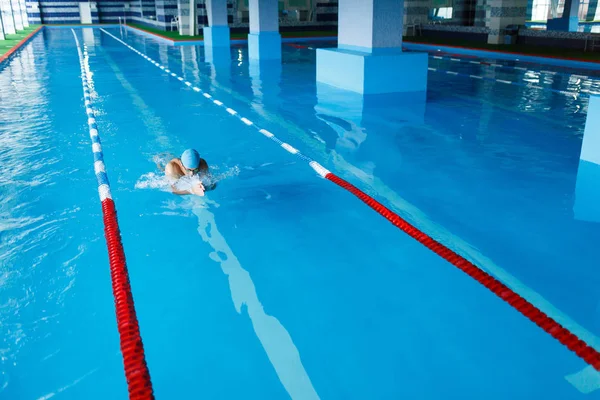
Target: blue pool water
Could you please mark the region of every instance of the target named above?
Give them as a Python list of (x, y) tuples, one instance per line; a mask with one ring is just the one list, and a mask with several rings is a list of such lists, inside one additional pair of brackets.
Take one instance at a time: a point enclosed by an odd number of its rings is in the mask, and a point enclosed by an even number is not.
[[(349, 193), (316, 175), (309, 166), (98, 29), (76, 29), (80, 41), (89, 47), (95, 105), (106, 167), (118, 213), (142, 337), (157, 398), (258, 399), (483, 399), (599, 399), (599, 375), (570, 351), (493, 294), (387, 222)], [(390, 207), (410, 222), (500, 279), (594, 347), (600, 350), (600, 309), (597, 247), (600, 237), (598, 210), (577, 201), (576, 186), (588, 184), (579, 157), (590, 91), (599, 91), (600, 77), (593, 73), (516, 63), (527, 71), (430, 58), (430, 68), (521, 83), (517, 86), (430, 71), (426, 104), (416, 104), (402, 95), (366, 99), (315, 84), (315, 47), (329, 44), (283, 45), (283, 64), (249, 62), (245, 46), (233, 46), (230, 53), (207, 55), (202, 47), (172, 47), (131, 31), (109, 28), (111, 33), (159, 62)], [(82, 95), (78, 55), (71, 29), (45, 29), (0, 69), (0, 399), (89, 399), (126, 398), (127, 390), (119, 346), (103, 228)], [(205, 198), (178, 197), (161, 190), (155, 160), (189, 147), (197, 147), (221, 181)], [(574, 92), (569, 96), (545, 89)]]

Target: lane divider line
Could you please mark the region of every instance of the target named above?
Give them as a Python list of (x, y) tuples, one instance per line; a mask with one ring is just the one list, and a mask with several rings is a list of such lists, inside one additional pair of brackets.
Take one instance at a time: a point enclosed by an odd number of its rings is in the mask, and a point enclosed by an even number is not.
[(149, 400), (154, 399), (152, 384), (146, 361), (132, 294), (123, 246), (120, 233), (115, 205), (111, 193), (95, 117), (95, 113), (91, 95), (90, 86), (93, 82), (88, 60), (89, 56), (86, 44), (82, 55), (79, 41), (75, 31), (71, 29), (75, 39), (81, 70), (81, 77), (89, 131), (94, 159), (94, 171), (96, 176), (103, 217), (105, 237), (108, 251), (112, 285), (121, 350), (130, 400)]
[[(509, 305), (536, 324), (594, 368), (600, 371), (600, 352), (587, 344), (527, 300), (493, 276), (420, 230), (355, 186), (332, 173), (321, 165), (290, 145), (282, 141), (269, 131), (255, 124), (251, 125), (265, 136), (308, 163), (311, 168), (320, 176), (336, 184), (354, 195), (398, 228), (481, 284)], [(103, 29), (99, 29), (103, 32), (132, 50), (136, 51), (133, 47)], [(222, 106), (222, 102), (213, 99), (214, 104)], [(236, 112), (233, 116), (243, 120), (241, 116)]]
[(521, 71), (529, 71), (539, 73), (554, 75), (577, 76), (583, 79), (588, 79), (593, 82), (599, 81), (593, 77), (580, 75), (548, 70), (536, 70), (533, 68), (520, 67), (520, 66), (507, 65), (498, 63), (491, 63), (484, 61), (466, 59), (462, 59), (454, 57), (448, 56), (433, 56), (431, 55), (429, 56), (435, 59), (448, 59), (452, 61), (458, 61), (471, 64), (487, 66), (495, 68), (513, 69)]

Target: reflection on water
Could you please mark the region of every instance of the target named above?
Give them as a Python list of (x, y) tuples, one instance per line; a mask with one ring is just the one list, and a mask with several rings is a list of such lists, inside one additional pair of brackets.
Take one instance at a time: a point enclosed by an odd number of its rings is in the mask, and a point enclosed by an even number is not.
[[(48, 72), (49, 61), (40, 48), (43, 39), (41, 34), (19, 51), (18, 55), (0, 66), (0, 334), (0, 397), (16, 398), (9, 393), (17, 393), (23, 383), (24, 371), (34, 370), (26, 361), (42, 359), (47, 354), (35, 354), (38, 349), (48, 346), (48, 351), (56, 354), (59, 350), (51, 349), (53, 327), (59, 323), (68, 298), (73, 292), (79, 273), (78, 266), (93, 240), (77, 230), (83, 205), (64, 193), (63, 188), (75, 186), (82, 173), (72, 154), (79, 155), (80, 148), (76, 130), (65, 128), (72, 115), (49, 100), (55, 87)], [(75, 63), (73, 71), (76, 78), (79, 68)], [(64, 130), (70, 135), (57, 135)], [(82, 92), (79, 85), (77, 95)]]
[(237, 312), (241, 314), (244, 305), (251, 321), (256, 334), (277, 374), (281, 382), (292, 399), (310, 400), (319, 398), (303, 365), (298, 351), (289, 333), (277, 318), (266, 313), (258, 297), (257, 292), (249, 272), (242, 267), (239, 261), (225, 239), (219, 231), (215, 221), (215, 215), (210, 211), (210, 207), (218, 207), (218, 204), (205, 199), (195, 197), (190, 199), (189, 206), (198, 219), (198, 231), (203, 241), (209, 244), (213, 250), (209, 257), (220, 265), (223, 273), (228, 277), (232, 299)]

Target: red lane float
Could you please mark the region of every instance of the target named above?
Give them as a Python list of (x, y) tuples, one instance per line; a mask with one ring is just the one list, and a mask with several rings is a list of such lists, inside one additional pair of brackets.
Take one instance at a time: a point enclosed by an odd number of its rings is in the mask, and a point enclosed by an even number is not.
[(329, 173), (324, 177), (353, 194), (366, 204), (401, 230), (477, 281), (529, 319), (576, 354), (595, 369), (600, 371), (600, 353), (554, 320), (542, 312), (536, 307), (511, 289), (489, 274), (442, 244), (438, 242), (412, 225), (395, 213), (353, 185), (333, 174)]
[(145, 360), (145, 356), (130, 285), (126, 262), (119, 229), (114, 201), (108, 197), (101, 204), (103, 213), (104, 229), (108, 251), (113, 293), (115, 301), (116, 315), (125, 372), (129, 390), (130, 400), (143, 400), (154, 399), (152, 386), (149, 371)]
[(134, 305), (126, 262), (116, 212), (115, 204), (112, 198), (108, 177), (104, 163), (100, 137), (96, 121), (90, 85), (93, 80), (88, 61), (89, 55), (85, 43), (82, 54), (77, 34), (71, 28), (75, 41), (80, 63), (85, 108), (88, 119), (88, 125), (94, 159), (94, 166), (103, 216), (104, 230), (108, 253), (111, 278), (121, 350), (130, 400), (153, 400), (154, 396), (149, 372), (145, 359), (144, 350)]

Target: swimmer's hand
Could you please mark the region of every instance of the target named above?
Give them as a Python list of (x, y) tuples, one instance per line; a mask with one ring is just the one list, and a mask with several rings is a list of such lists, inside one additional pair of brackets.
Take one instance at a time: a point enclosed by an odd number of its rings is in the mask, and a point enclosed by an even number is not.
[(178, 189), (175, 185), (171, 185), (172, 193), (179, 195), (187, 195), (191, 194), (200, 196), (204, 196), (205, 192), (205, 189), (202, 183), (197, 183), (189, 190), (182, 190)]
[(198, 183), (194, 185), (191, 190), (193, 195), (194, 194), (200, 196), (204, 196), (205, 192), (205, 189), (202, 183)]

